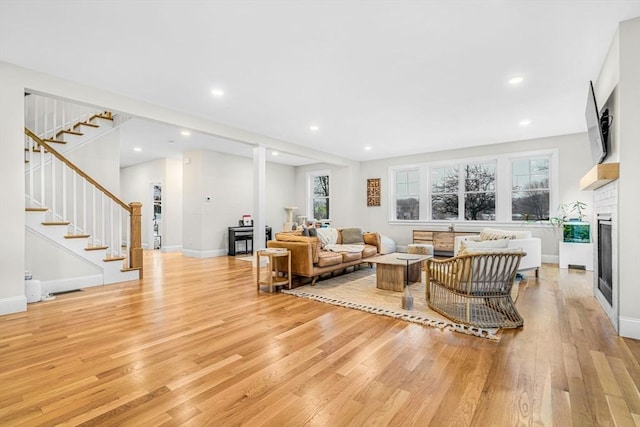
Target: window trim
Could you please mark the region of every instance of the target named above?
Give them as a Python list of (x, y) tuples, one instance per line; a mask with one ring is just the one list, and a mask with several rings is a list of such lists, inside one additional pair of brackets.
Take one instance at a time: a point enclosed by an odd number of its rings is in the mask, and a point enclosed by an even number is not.
[(318, 218), (314, 218), (313, 213), (313, 178), (319, 176), (329, 176), (329, 194), (327, 198), (329, 202), (328, 205), (329, 206), (328, 219), (322, 221), (331, 222), (331, 198), (332, 192), (331, 187), (332, 183), (330, 170), (318, 170), (316, 171), (310, 171), (306, 173), (307, 183), (306, 207), (307, 213), (307, 220), (315, 219), (319, 220)]
[[(471, 226), (491, 226), (536, 225), (547, 224), (547, 221), (515, 221), (511, 219), (512, 160), (539, 157), (548, 157), (550, 166), (549, 175), (550, 197), (550, 210), (558, 205), (559, 195), (559, 149), (555, 148), (536, 150), (470, 157), (389, 166), (388, 171), (389, 188), (388, 205), (388, 225), (424, 225), (441, 226), (447, 224), (452, 224)], [(495, 220), (433, 220), (431, 211), (430, 170), (435, 167), (443, 167), (473, 163), (480, 163), (494, 161), (496, 165), (496, 215)], [(420, 220), (401, 220), (395, 219), (396, 205), (395, 172), (409, 169), (418, 169), (420, 178)], [(423, 184), (428, 188), (427, 192), (423, 191)], [(549, 212), (552, 217), (553, 212)]]

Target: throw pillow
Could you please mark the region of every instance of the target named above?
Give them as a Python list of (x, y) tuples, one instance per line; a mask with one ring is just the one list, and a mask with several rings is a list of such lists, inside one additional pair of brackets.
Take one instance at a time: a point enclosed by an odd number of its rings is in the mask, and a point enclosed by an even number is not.
[(341, 230), (342, 240), (342, 244), (364, 244), (363, 235), (361, 228), (345, 228)]
[(515, 239), (516, 235), (512, 232), (507, 231), (503, 230), (489, 228), (485, 228), (481, 231), (480, 236), (480, 241), (492, 240), (507, 239)]
[(333, 245), (337, 243), (338, 235), (337, 229), (333, 228), (327, 228), (317, 228), (316, 230), (318, 239), (320, 240), (323, 248), (327, 245)]
[(481, 241), (465, 240), (461, 241), (459, 250), (458, 254), (462, 254), (469, 253), (467, 249), (490, 249), (488, 248), (497, 249), (501, 249), (508, 248), (509, 240), (502, 239), (500, 240), (491, 240)]
[(383, 254), (388, 254), (396, 252), (397, 246), (395, 242), (395, 241), (388, 237), (383, 235), (380, 235), (381, 243), (380, 253)]

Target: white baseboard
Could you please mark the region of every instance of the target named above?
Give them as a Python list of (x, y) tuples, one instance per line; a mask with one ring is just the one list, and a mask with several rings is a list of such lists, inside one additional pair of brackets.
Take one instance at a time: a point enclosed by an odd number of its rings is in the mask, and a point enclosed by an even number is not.
[(103, 285), (103, 275), (92, 275), (88, 276), (52, 280), (42, 281), (41, 283), (43, 295), (50, 293), (63, 292), (96, 286), (100, 286)]
[(623, 337), (635, 339), (640, 341), (640, 319), (625, 317), (619, 317), (619, 335)]
[(9, 314), (23, 312), (27, 310), (27, 300), (25, 295), (20, 295), (12, 297), (0, 299), (0, 315), (4, 315)]
[(174, 252), (180, 252), (183, 250), (182, 245), (174, 245), (172, 246), (162, 246), (161, 248), (161, 252), (165, 253)]
[(557, 255), (543, 255), (545, 254), (541, 255), (541, 259), (542, 263), (557, 264), (559, 264), (559, 256)]
[(182, 249), (182, 253), (184, 256), (198, 258), (210, 258), (215, 257), (226, 256), (228, 252), (226, 249), (211, 250), (205, 251), (198, 251), (186, 249)]

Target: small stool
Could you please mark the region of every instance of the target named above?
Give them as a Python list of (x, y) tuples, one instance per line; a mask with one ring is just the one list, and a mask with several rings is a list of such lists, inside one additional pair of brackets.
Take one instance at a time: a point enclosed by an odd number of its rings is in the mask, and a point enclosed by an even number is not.
[[(407, 253), (409, 254), (434, 255), (434, 250), (433, 245), (427, 244), (409, 244), (407, 248)], [(426, 260), (422, 262), (422, 269), (426, 271), (427, 262)]]
[[(270, 294), (273, 290), (273, 286), (288, 284), (288, 289), (291, 289), (291, 252), (287, 250), (265, 249), (256, 252), (256, 257), (257, 275), (256, 273), (257, 289), (259, 290), (261, 285), (268, 285)], [(260, 257), (264, 257), (268, 258), (268, 270), (266, 275), (261, 279)], [(276, 259), (282, 257), (287, 257), (287, 271), (279, 271)], [(286, 277), (280, 275), (280, 273), (286, 273)]]

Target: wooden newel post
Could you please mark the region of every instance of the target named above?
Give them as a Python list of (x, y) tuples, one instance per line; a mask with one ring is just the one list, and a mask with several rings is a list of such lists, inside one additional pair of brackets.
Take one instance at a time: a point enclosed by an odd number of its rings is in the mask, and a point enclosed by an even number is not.
[(142, 203), (138, 202), (132, 202), (128, 205), (131, 208), (130, 221), (131, 238), (130, 251), (130, 268), (139, 268), (140, 273), (138, 278), (142, 278), (143, 274), (143, 255), (141, 243), (141, 222), (142, 212), (141, 214)]

